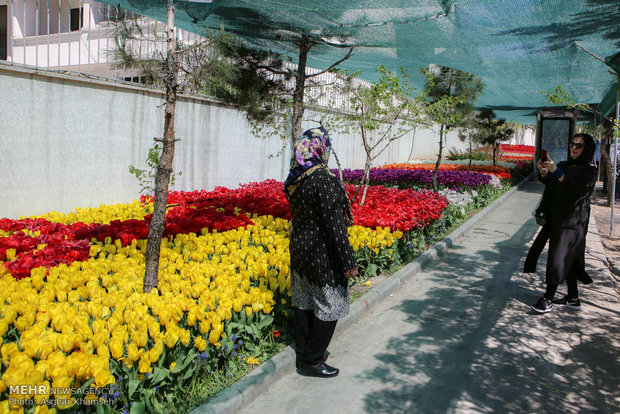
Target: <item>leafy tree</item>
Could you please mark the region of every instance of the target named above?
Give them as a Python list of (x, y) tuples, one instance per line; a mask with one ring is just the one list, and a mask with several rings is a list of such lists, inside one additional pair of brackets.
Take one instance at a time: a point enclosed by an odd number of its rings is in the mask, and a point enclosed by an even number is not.
[(478, 129), (476, 133), (474, 133), (474, 141), (484, 145), (490, 145), (492, 148), (492, 153), (493, 165), (496, 165), (497, 155), (499, 144), (502, 141), (508, 140), (515, 131), (502, 119), (496, 119), (496, 116), (492, 110), (488, 109), (482, 109), (478, 115), (476, 115), (478, 125)]
[[(308, 56), (315, 46), (328, 44), (320, 38), (302, 34), (285, 40), (298, 50), (297, 62), (292, 62), (283, 54), (248, 49), (238, 42), (235, 49), (231, 49), (228, 56), (250, 81), (235, 89), (239, 94), (237, 100), (228, 100), (220, 95), (214, 95), (234, 104), (238, 102), (242, 103), (241, 108), (245, 109), (254, 135), (265, 136), (264, 130), (274, 131), (277, 136), (284, 140), (288, 137), (288, 143), (292, 147), (294, 143), (301, 135), (305, 109), (309, 107), (316, 107), (319, 99), (325, 95), (336, 82), (342, 82), (346, 77), (333, 76), (331, 80), (326, 80), (322, 75), (336, 72), (337, 66), (352, 56), (354, 48), (349, 48), (342, 58), (322, 70), (310, 72), (307, 66)], [(255, 83), (253, 76), (257, 73), (267, 75), (271, 82), (252, 100), (244, 100), (242, 91)], [(257, 56), (261, 56), (260, 64), (247, 65), (255, 60)], [(240, 51), (244, 58), (238, 58)]]
[(440, 128), (439, 141), (439, 149), (432, 179), (432, 186), (434, 190), (438, 190), (437, 176), (442, 157), (445, 135), (454, 128), (459, 126), (473, 110), (473, 104), (484, 87), (482, 80), (474, 75), (451, 68), (436, 65), (429, 69), (420, 69), (426, 76), (425, 88), (420, 97), (427, 117)]
[(477, 124), (475, 115), (473, 112), (463, 117), (460, 123), (460, 128), (458, 133), (458, 137), (461, 142), (466, 142), (468, 146), (468, 171), (471, 171), (472, 162), (473, 158), (473, 147), (474, 141), (473, 137), (477, 129)]
[(369, 172), (373, 162), (379, 156), (394, 142), (413, 130), (422, 122), (420, 106), (414, 97), (415, 89), (409, 83), (409, 75), (402, 67), (399, 74), (387, 70), (383, 65), (377, 69), (378, 77), (376, 82), (367, 83), (353, 82), (344, 74), (343, 91), (349, 98), (347, 102), (341, 103), (340, 111), (328, 114), (323, 121), (329, 129), (345, 132), (359, 132), (366, 156), (363, 177), (354, 199), (356, 198), (361, 188), (365, 188), (360, 204), (364, 203), (369, 181)]

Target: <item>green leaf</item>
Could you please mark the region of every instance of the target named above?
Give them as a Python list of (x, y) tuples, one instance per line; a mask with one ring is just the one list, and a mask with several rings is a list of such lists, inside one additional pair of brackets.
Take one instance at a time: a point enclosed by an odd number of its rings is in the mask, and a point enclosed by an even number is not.
[(259, 322), (257, 326), (259, 330), (259, 331), (272, 324), (274, 319), (272, 316), (266, 316), (264, 319)]
[(156, 385), (166, 378), (169, 374), (170, 372), (168, 369), (164, 368), (155, 367), (154, 370), (153, 374), (151, 377), (151, 381), (152, 385)]
[(140, 381), (135, 379), (131, 379), (133, 380), (129, 380), (128, 385), (129, 398), (131, 398), (140, 385)]
[(131, 407), (130, 414), (144, 414), (145, 412), (145, 403), (144, 401), (140, 401), (138, 402), (134, 402), (132, 406)]

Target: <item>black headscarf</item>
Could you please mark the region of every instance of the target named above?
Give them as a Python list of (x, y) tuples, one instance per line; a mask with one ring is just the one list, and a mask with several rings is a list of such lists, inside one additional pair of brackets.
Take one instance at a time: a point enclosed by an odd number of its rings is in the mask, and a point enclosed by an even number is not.
[(590, 164), (593, 160), (594, 154), (596, 150), (596, 144), (592, 136), (588, 134), (582, 133), (578, 133), (573, 136), (573, 141), (576, 137), (580, 137), (584, 142), (584, 146), (583, 150), (581, 154), (578, 158), (574, 159), (569, 155), (568, 164)]

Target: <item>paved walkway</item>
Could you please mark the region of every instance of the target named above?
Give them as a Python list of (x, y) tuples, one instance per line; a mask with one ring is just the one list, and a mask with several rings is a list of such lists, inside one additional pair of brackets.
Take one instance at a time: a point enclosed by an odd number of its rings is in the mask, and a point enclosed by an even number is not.
[[(420, 272), (418, 265), (406, 267), (371, 291), (384, 291), (381, 300), (374, 300), (371, 293), (361, 299), (348, 321), (343, 321), (330, 347), (329, 363), (342, 370), (337, 378), (324, 379), (301, 377), (294, 372), (293, 353), (290, 348), (259, 368), (235, 390), (220, 394), (214, 401), (199, 408), (196, 412), (238, 412), (246, 414), (339, 413), (618, 413), (620, 408), (620, 306), (612, 286), (596, 227), (591, 223), (586, 252), (587, 268), (596, 283), (588, 286), (580, 285), (583, 310), (557, 309), (541, 316), (530, 310), (529, 304), (534, 303), (544, 290), (545, 251), (541, 257), (538, 274), (521, 274), (525, 255), (538, 229), (532, 216), (542, 191), (542, 185), (528, 181), (459, 237), (441, 258), (430, 261)], [(369, 310), (365, 315), (358, 315), (359, 306), (367, 303)], [(389, 285), (392, 278), (399, 281), (400, 287)], [(565, 293), (565, 284), (557, 295)]]

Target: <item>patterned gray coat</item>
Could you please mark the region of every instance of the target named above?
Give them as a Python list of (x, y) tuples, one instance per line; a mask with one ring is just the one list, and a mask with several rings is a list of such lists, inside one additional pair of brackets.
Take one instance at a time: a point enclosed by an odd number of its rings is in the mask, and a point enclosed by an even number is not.
[(293, 304), (298, 308), (304, 310), (312, 310), (317, 318), (324, 321), (334, 321), (347, 315), (349, 308), (348, 284), (344, 275), (345, 271), (356, 266), (356, 262), (353, 250), (348, 240), (346, 212), (348, 207), (348, 201), (342, 187), (336, 178), (322, 164), (303, 175), (291, 185), (284, 188), (290, 205), (291, 217), (290, 251), (291, 263), (291, 287)]

